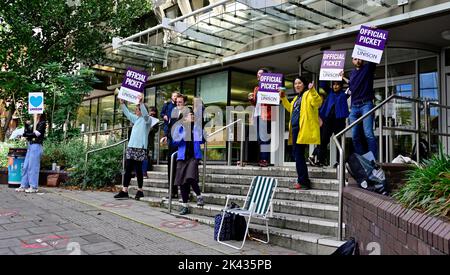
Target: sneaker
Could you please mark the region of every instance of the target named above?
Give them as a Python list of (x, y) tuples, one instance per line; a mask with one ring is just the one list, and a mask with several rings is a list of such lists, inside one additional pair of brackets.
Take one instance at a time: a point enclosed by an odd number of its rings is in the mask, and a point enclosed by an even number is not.
[(17, 192), (25, 192), (26, 190), (26, 188), (22, 187), (20, 187), (14, 190)]
[(137, 192), (135, 196), (135, 200), (140, 200), (143, 196), (144, 198), (144, 193), (141, 191), (137, 191)]
[(308, 156), (308, 160), (310, 164), (310, 165), (315, 166), (316, 166), (315, 156), (314, 158), (314, 156), (310, 156), (309, 158)]
[(325, 167), (326, 165), (326, 164), (321, 162), (317, 162), (313, 165), (319, 167)]
[(268, 162), (266, 160), (262, 160), (259, 162), (259, 166), (262, 167), (267, 167), (268, 166)]
[(339, 163), (335, 163), (333, 166), (333, 168), (337, 168), (339, 165)]
[(38, 191), (38, 189), (37, 188), (33, 188), (31, 187), (25, 190), (26, 193), (37, 193)]
[(293, 187), (294, 189), (299, 190), (309, 190), (310, 188), (310, 186), (308, 185), (303, 184), (295, 183)]
[(200, 197), (197, 198), (197, 205), (200, 206), (204, 206), (204, 198), (200, 196)]
[(116, 199), (128, 199), (129, 197), (128, 192), (121, 191), (116, 195), (113, 197)]
[(189, 214), (189, 208), (187, 207), (182, 207), (181, 211), (180, 211), (179, 215), (184, 215)]

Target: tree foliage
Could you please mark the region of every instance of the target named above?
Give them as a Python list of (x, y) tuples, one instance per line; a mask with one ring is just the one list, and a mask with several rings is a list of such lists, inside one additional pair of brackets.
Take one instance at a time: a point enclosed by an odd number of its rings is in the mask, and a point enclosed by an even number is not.
[[(80, 69), (88, 67), (101, 61), (104, 56), (104, 47), (111, 42), (112, 38), (127, 36), (145, 28), (148, 21), (141, 19), (148, 16), (151, 11), (150, 1), (123, 0), (1, 0), (0, 8), (0, 98), (15, 101), (21, 99), (25, 101), (30, 91), (44, 91), (46, 99), (46, 110), (57, 110), (53, 117), (59, 118), (63, 111), (60, 106), (67, 106), (81, 99), (92, 82), (92, 73)], [(10, 111), (14, 111), (15, 104), (10, 104)], [(66, 109), (73, 115), (73, 108)], [(53, 99), (56, 94), (56, 101), (48, 101)], [(80, 5), (73, 5), (69, 3), (77, 3)]]

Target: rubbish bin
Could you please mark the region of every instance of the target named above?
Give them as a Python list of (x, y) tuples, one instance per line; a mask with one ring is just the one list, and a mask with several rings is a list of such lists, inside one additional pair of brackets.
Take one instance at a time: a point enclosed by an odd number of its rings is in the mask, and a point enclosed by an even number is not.
[(20, 187), (22, 176), (22, 170), (24, 163), (27, 150), (26, 148), (10, 148), (8, 154), (8, 187), (12, 188), (16, 188)]

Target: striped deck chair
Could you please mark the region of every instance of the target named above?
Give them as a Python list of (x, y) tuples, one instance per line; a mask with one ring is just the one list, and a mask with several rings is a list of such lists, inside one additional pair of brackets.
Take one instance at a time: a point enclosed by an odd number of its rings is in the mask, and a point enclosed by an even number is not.
[[(217, 241), (222, 244), (229, 246), (236, 249), (242, 249), (245, 243), (247, 234), (250, 239), (265, 243), (269, 243), (269, 236), (268, 219), (272, 216), (273, 212), (272, 200), (279, 180), (270, 177), (256, 176), (252, 181), (243, 208), (229, 208), (228, 205), (230, 198), (237, 196), (227, 195), (226, 205), (223, 210), (222, 219), (219, 230)], [(225, 213), (237, 214), (246, 217), (247, 221), (245, 235), (242, 243), (240, 247), (226, 243), (220, 240), (220, 233), (222, 229)], [(265, 219), (267, 236), (267, 240), (258, 239), (250, 236), (249, 229), (250, 222), (252, 218)]]

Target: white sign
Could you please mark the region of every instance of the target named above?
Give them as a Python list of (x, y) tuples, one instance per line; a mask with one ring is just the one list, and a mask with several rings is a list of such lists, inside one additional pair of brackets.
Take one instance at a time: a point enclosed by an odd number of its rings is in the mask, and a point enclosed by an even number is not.
[(40, 92), (38, 93), (29, 93), (28, 102), (28, 113), (31, 114), (43, 114), (44, 110), (44, 93)]
[(257, 94), (257, 102), (260, 104), (266, 104), (275, 105), (279, 105), (280, 101), (280, 97), (279, 93), (269, 92), (263, 92), (259, 91)]
[(141, 97), (144, 95), (140, 92), (139, 92), (123, 87), (121, 87), (118, 96), (118, 98), (121, 99), (131, 102), (135, 104), (139, 104), (140, 97)]

